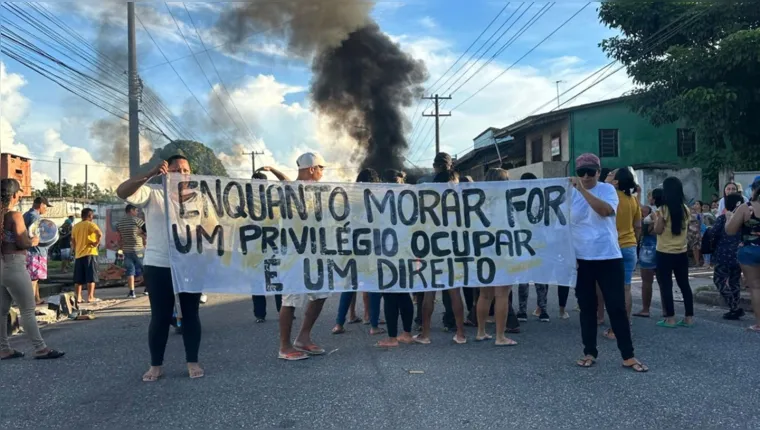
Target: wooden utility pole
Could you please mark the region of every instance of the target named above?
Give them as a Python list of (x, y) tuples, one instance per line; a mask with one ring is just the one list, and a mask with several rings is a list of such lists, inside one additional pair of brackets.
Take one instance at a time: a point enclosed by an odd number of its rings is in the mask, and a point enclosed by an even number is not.
[(129, 169), (130, 177), (136, 177), (140, 166), (139, 137), (139, 116), (138, 112), (139, 108), (138, 104), (139, 92), (139, 82), (137, 70), (136, 36), (135, 31), (135, 6), (134, 2), (128, 2), (127, 7), (128, 39), (128, 71), (129, 131)]
[(264, 152), (261, 152), (253, 151), (250, 153), (244, 153), (244, 155), (251, 155), (252, 167), (252, 173), (253, 175), (256, 171), (256, 166), (255, 157), (258, 155), (264, 155)]
[(59, 198), (63, 198), (62, 185), (62, 160), (63, 159), (59, 158), (58, 163), (58, 182), (59, 194)]
[(451, 96), (445, 97), (440, 97), (437, 93), (433, 96), (429, 97), (423, 97), (423, 99), (430, 100), (434, 100), (434, 105), (435, 111), (431, 114), (426, 114), (423, 112), (423, 117), (435, 117), (435, 148), (436, 156), (440, 151), (440, 130), (439, 117), (447, 117), (452, 115), (450, 113), (444, 114), (439, 113), (439, 100), (451, 100)]

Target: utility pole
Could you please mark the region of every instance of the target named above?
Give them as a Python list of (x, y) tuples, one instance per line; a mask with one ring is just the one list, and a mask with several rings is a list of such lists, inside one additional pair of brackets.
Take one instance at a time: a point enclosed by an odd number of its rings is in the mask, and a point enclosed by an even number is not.
[(59, 158), (58, 163), (58, 178), (59, 198), (63, 198), (62, 187), (62, 160), (63, 159)]
[(256, 171), (256, 166), (255, 157), (258, 155), (264, 155), (264, 152), (261, 152), (253, 151), (250, 153), (244, 153), (244, 155), (251, 155), (252, 167), (252, 173), (253, 175)]
[(128, 77), (129, 123), (129, 169), (130, 177), (136, 177), (140, 164), (139, 141), (139, 123), (138, 106), (139, 82), (137, 72), (136, 36), (135, 31), (135, 7), (134, 2), (127, 2), (128, 41)]
[(560, 97), (559, 88), (559, 84), (565, 82), (561, 80), (556, 80), (558, 81), (555, 81), (556, 86), (557, 102), (557, 108), (561, 107), (560, 106)]
[(85, 199), (89, 199), (89, 190), (88, 171), (88, 166), (86, 163), (85, 168), (85, 181), (84, 185), (85, 191)]
[(436, 93), (433, 97), (423, 97), (423, 99), (430, 100), (434, 100), (435, 110), (434, 114), (426, 114), (423, 112), (423, 117), (435, 117), (435, 124), (436, 156), (440, 151), (440, 142), (439, 117), (446, 117), (451, 116), (451, 113), (443, 114), (439, 113), (439, 100), (452, 100), (451, 96), (445, 97), (441, 97)]

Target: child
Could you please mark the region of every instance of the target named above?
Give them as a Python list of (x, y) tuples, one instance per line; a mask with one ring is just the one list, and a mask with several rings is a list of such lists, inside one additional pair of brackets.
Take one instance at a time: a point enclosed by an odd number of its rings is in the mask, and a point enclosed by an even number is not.
[(733, 210), (744, 201), (741, 194), (735, 193), (725, 197), (726, 213), (718, 217), (710, 232), (710, 238), (714, 256), (713, 261), (715, 265), (713, 278), (716, 286), (729, 308), (728, 312), (723, 315), (724, 320), (739, 320), (744, 314), (744, 310), (739, 307), (741, 286), (741, 269), (737, 257), (738, 249), (741, 239), (741, 235), (728, 235), (724, 227), (733, 214)]

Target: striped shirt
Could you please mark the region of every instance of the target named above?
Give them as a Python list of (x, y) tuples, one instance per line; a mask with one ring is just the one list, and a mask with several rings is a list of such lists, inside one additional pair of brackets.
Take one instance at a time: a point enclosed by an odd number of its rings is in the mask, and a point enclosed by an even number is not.
[(122, 251), (132, 253), (144, 251), (144, 243), (141, 234), (144, 230), (145, 223), (142, 219), (127, 215), (118, 221), (116, 229), (120, 236), (121, 240), (121, 245)]

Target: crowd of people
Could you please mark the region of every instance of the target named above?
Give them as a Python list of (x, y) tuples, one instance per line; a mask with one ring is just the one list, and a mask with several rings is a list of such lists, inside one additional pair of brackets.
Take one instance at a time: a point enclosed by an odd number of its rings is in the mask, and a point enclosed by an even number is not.
[[(760, 314), (760, 219), (754, 214), (760, 210), (760, 176), (752, 184), (752, 197), (747, 202), (734, 183), (726, 185), (723, 197), (710, 205), (696, 204), (689, 208), (680, 180), (673, 176), (664, 180), (661, 187), (648, 192), (646, 205), (639, 205), (640, 190), (630, 169), (603, 170), (598, 156), (584, 153), (576, 159), (570, 200), (572, 240), (577, 260), (577, 282), (574, 286), (580, 316), (583, 356), (575, 362), (580, 367), (594, 367), (598, 356), (597, 331), (607, 315), (610, 327), (602, 335), (617, 342), (624, 368), (643, 373), (649, 368), (635, 357), (631, 331), (631, 316), (650, 318), (654, 279), (659, 284), (663, 313), (656, 325), (663, 328), (694, 327), (694, 304), (688, 274), (690, 254), (697, 264), (713, 264), (714, 281), (729, 309), (723, 318), (736, 320), (744, 316), (739, 301), (743, 281), (750, 289), (756, 319)], [(173, 292), (168, 240), (146, 238), (168, 238), (163, 187), (149, 183), (152, 178), (172, 172), (192, 174), (188, 159), (178, 155), (168, 159), (146, 174), (126, 180), (115, 192), (128, 203), (126, 219), (118, 226), (124, 250), (130, 297), (134, 297), (134, 274), (142, 269), (152, 310), (149, 331), (150, 366), (142, 379), (149, 383), (163, 376), (162, 368), (169, 331), (180, 314), (189, 377), (198, 378), (205, 375), (198, 358), (201, 341), (200, 294)], [(64, 353), (47, 347), (35, 325), (33, 280), (40, 279), (40, 271), (33, 272), (27, 267), (38, 268), (42, 257), (35, 249), (40, 239), (28, 237), (26, 217), (13, 210), (20, 196), (19, 183), (12, 179), (2, 179), (2, 253), (3, 275), (0, 299), (0, 358), (5, 359), (23, 356), (8, 345), (5, 317), (13, 300), (20, 306), (22, 326), (35, 347), (36, 358), (58, 358)], [(374, 345), (380, 348), (395, 348), (402, 344), (429, 344), (437, 292), (401, 293), (367, 293), (342, 292), (332, 335), (346, 333), (345, 324), (363, 323), (370, 325), (370, 335), (386, 335)], [(453, 333), (453, 343), (467, 344), (466, 326), (477, 327), (475, 341), (493, 341), (495, 346), (514, 346), (518, 343), (506, 335), (520, 332), (520, 323), (528, 320), (529, 284), (520, 284), (515, 295), (511, 285), (496, 285), (480, 288), (458, 288), (442, 291), (444, 329)], [(280, 335), (278, 358), (295, 361), (326, 353), (312, 338), (313, 329), (329, 294), (275, 295)], [(92, 221), (92, 212), (82, 211), (83, 220), (71, 228), (70, 246), (75, 250), (75, 283), (81, 300), (81, 287), (97, 281), (97, 245), (100, 241), (100, 231)], [(454, 184), (472, 180), (454, 171), (451, 156), (441, 152), (434, 159), (434, 172), (416, 181)], [(298, 181), (321, 181), (326, 163), (319, 154), (307, 153), (297, 158)], [(406, 173), (393, 170), (379, 172), (365, 168), (356, 178), (357, 183), (406, 183)], [(535, 284), (537, 303), (533, 315), (541, 322), (551, 321), (547, 308), (548, 284)], [(631, 284), (637, 265), (642, 276), (642, 309), (632, 314)], [(265, 323), (267, 302), (265, 296), (252, 296), (255, 322)], [(558, 286), (559, 319), (570, 318), (566, 309), (570, 286)], [(274, 167), (262, 167), (252, 178), (267, 181), (269, 172), (282, 182), (292, 180)], [(682, 293), (685, 313), (681, 319), (676, 317), (673, 293), (673, 277)], [(509, 181), (509, 171), (497, 168), (487, 171), (486, 181)], [(296, 308), (306, 308), (297, 336), (292, 336)], [(43, 215), (48, 201), (35, 202), (36, 213)], [(365, 310), (360, 318), (356, 309), (360, 296)], [(533, 180), (537, 177), (526, 172), (519, 180)], [(140, 208), (145, 216), (144, 222), (135, 215)], [(495, 323), (495, 333), (489, 333), (489, 322)], [(759, 323), (748, 328), (760, 333)]]

